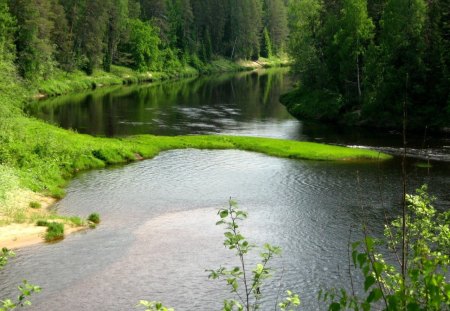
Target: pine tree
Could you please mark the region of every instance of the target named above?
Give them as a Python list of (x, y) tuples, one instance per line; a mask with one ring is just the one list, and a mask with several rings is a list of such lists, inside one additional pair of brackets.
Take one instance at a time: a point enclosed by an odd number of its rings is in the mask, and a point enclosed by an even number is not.
[(368, 17), (367, 6), (367, 0), (343, 0), (343, 5), (338, 23), (339, 28), (335, 36), (334, 44), (336, 45), (339, 58), (336, 60), (339, 64), (339, 79), (342, 93), (345, 94), (347, 99), (351, 100), (356, 97), (360, 102), (362, 94), (362, 85), (363, 77), (362, 77), (365, 53), (374, 35), (374, 26), (371, 19)]
[(274, 51), (276, 54), (282, 51), (285, 45), (288, 34), (288, 21), (287, 16), (286, 7), (283, 0), (264, 0), (265, 26), (269, 33)]
[(78, 52), (82, 60), (82, 67), (88, 74), (92, 74), (94, 69), (100, 65), (104, 55), (104, 39), (106, 31), (107, 21), (108, 16), (103, 1), (99, 0), (84, 0), (84, 4), (79, 11), (78, 24), (76, 36), (79, 48)]
[(51, 40), (51, 34), (54, 26), (50, 18), (51, 11), (51, 5), (49, 0), (10, 0), (10, 8), (17, 21), (16, 45), (17, 53), (17, 63), (21, 75), (28, 79), (33, 79), (39, 77), (47, 77), (51, 74), (53, 66), (53, 53), (54, 49)]
[(50, 18), (54, 26), (51, 35), (51, 41), (54, 47), (54, 57), (57, 62), (59, 67), (66, 71), (71, 71), (74, 69), (75, 65), (73, 49), (73, 36), (70, 30), (68, 22), (64, 8), (59, 2), (59, 0), (51, 0), (52, 13)]
[(116, 53), (119, 42), (125, 30), (128, 16), (128, 0), (109, 0), (109, 3), (106, 1), (105, 5), (108, 5), (107, 12), (106, 11), (107, 18), (106, 41), (106, 48), (104, 57), (103, 66), (104, 70), (108, 72), (111, 70), (111, 66)]
[(231, 32), (231, 58), (242, 58), (246, 59), (258, 57), (260, 52), (260, 37), (262, 25), (262, 6), (259, 0), (230, 0), (230, 24), (232, 25)]

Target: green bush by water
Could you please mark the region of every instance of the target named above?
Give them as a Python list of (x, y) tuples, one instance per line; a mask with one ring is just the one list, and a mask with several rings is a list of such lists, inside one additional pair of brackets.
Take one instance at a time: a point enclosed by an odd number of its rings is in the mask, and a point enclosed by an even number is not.
[(87, 219), (91, 222), (95, 224), (99, 224), (100, 222), (100, 215), (97, 213), (93, 213), (89, 215)]
[(64, 238), (64, 224), (56, 222), (49, 222), (47, 225), (47, 231), (45, 235), (45, 241), (50, 242), (62, 239)]

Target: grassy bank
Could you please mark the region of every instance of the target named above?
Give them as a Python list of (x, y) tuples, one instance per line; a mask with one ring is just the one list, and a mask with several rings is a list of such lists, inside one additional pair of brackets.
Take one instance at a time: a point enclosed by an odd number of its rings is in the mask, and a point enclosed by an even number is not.
[(79, 171), (103, 167), (113, 164), (132, 162), (144, 158), (152, 158), (162, 151), (176, 149), (194, 148), (201, 149), (237, 149), (258, 152), (273, 156), (300, 159), (327, 160), (370, 159), (388, 159), (389, 156), (372, 151), (283, 140), (249, 137), (219, 136), (193, 136), (163, 137), (144, 135), (118, 139), (92, 137), (65, 130), (38, 120), (24, 116), (19, 108), (29, 93), (17, 79), (17, 83), (0, 83), (0, 87), (3, 92), (0, 114), (0, 218), (4, 223), (20, 219), (26, 221), (31, 202), (40, 200), (36, 196), (51, 196), (57, 198), (63, 197), (65, 184)]
[(195, 68), (191, 66), (187, 65), (163, 72), (138, 72), (126, 67), (116, 66), (111, 66), (111, 72), (107, 72), (100, 70), (95, 70), (93, 74), (89, 76), (82, 71), (66, 72), (57, 69), (50, 79), (35, 82), (30, 86), (35, 97), (43, 97), (60, 95), (76, 91), (94, 89), (106, 86), (130, 84), (159, 81), (170, 79), (184, 78), (197, 76), (201, 74), (208, 74), (226, 72), (235, 72), (252, 70), (260, 68), (278, 67), (288, 65), (288, 58), (273, 57), (269, 59), (265, 58), (261, 58), (257, 61), (233, 61), (223, 58), (217, 58), (208, 63), (198, 63)]

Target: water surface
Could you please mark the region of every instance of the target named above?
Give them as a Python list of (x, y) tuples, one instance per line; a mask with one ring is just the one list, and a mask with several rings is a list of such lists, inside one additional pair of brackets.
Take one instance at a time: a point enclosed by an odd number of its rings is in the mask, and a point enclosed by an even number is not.
[[(179, 310), (220, 310), (222, 299), (231, 297), (223, 283), (208, 280), (205, 269), (217, 268), (224, 264), (237, 265), (235, 256), (223, 247), (223, 230), (215, 225), (218, 209), (227, 205), (228, 197), (234, 198), (251, 215), (242, 227), (244, 235), (257, 244), (269, 242), (283, 247), (283, 258), (273, 261), (278, 273), (271, 284), (262, 290), (266, 295), (264, 310), (271, 309), (279, 291), (290, 289), (300, 294), (304, 310), (320, 309), (316, 296), (321, 286), (332, 287), (348, 283), (348, 241), (361, 237), (360, 225), (365, 221), (375, 236), (381, 234), (386, 212), (394, 216), (399, 207), (401, 188), (399, 160), (376, 163), (304, 161), (274, 158), (254, 153), (230, 150), (220, 151), (176, 150), (162, 153), (154, 159), (114, 168), (99, 170), (78, 175), (68, 187), (68, 195), (56, 205), (59, 213), (86, 216), (96, 210), (102, 217), (102, 224), (96, 229), (69, 236), (64, 242), (21, 249), (6, 270), (0, 272), (0, 290), (3, 296), (12, 296), (15, 285), (24, 278), (43, 287), (42, 293), (33, 297), (34, 310), (132, 310), (139, 299), (159, 300)], [(66, 102), (55, 99), (35, 110), (36, 115), (66, 127), (97, 135), (114, 136), (142, 133), (173, 135), (182, 134), (227, 133), (356, 144), (374, 140), (361, 134), (341, 136), (311, 127), (290, 117), (277, 100), (280, 93), (291, 87), (291, 82), (285, 71), (230, 75), (146, 86), (127, 87), (101, 93), (79, 94), (80, 100), (71, 99)], [(408, 160), (409, 191), (426, 182), (438, 199), (436, 204), (441, 210), (450, 208), (450, 166), (445, 162), (434, 162), (431, 169), (419, 169), (414, 164), (420, 160)], [(250, 257), (248, 262), (253, 263), (256, 257)]]

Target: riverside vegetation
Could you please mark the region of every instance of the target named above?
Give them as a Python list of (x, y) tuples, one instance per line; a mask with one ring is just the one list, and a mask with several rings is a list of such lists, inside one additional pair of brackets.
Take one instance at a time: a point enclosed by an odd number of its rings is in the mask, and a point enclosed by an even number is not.
[(409, 129), (422, 130), (426, 128), (441, 129), (450, 125), (450, 3), (445, 0), (430, 1), (420, 0), (347, 0), (337, 1), (305, 0), (303, 1), (290, 1), (289, 20), (291, 30), (289, 45), (290, 54), (293, 60), (293, 69), (298, 75), (300, 80), (298, 89), (285, 97), (283, 101), (291, 113), (300, 118), (318, 119), (342, 123), (384, 127), (401, 128), (403, 116), (403, 104), (407, 109)]
[[(64, 184), (78, 171), (153, 157), (161, 151), (180, 148), (238, 149), (261, 152), (276, 156), (328, 160), (359, 158), (386, 159), (390, 157), (367, 150), (358, 150), (312, 144), (251, 138), (227, 137), (169, 137), (139, 136), (121, 139), (98, 138), (60, 129), (24, 115), (21, 109), (24, 103), (35, 94), (57, 95), (65, 92), (109, 84), (119, 84), (187, 74), (194, 71), (239, 70), (252, 64), (243, 60), (239, 66), (235, 60), (256, 58), (260, 55), (266, 57), (262, 64), (277, 64), (276, 55), (282, 55), (286, 30), (285, 7), (282, 1), (269, 1), (263, 5), (258, 1), (250, 1), (247, 5), (227, 1), (223, 24), (211, 23), (204, 15), (216, 5), (226, 5), (223, 1), (211, 3), (201, 2), (192, 5), (192, 10), (184, 10), (190, 1), (83, 1), (60, 2), (56, 0), (34, 1), (0, 0), (0, 93), (0, 205), (2, 209), (1, 223), (29, 221), (29, 203), (36, 200), (36, 193), (62, 198)], [(224, 26), (234, 22), (233, 38), (223, 35)], [(256, 28), (251, 28), (247, 16), (254, 16)], [(186, 20), (179, 14), (193, 14)], [(250, 30), (246, 32), (235, 32), (237, 28)], [(258, 35), (264, 30), (265, 35), (266, 41)], [(163, 20), (162, 16), (170, 16), (169, 22)], [(22, 203), (19, 198), (29, 198)], [(242, 17), (235, 12), (246, 13)], [(219, 37), (211, 34), (222, 33)], [(229, 61), (223, 59), (228, 55)]]

